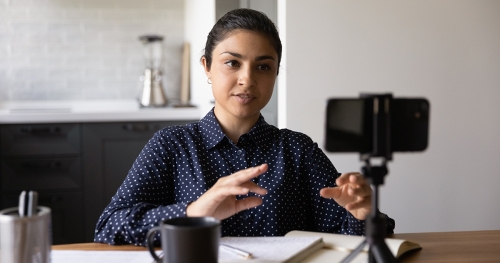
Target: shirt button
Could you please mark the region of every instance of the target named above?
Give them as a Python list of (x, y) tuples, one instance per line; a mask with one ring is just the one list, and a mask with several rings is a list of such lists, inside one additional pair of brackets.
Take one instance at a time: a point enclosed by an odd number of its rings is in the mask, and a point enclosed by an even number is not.
[(242, 154), (242, 150), (238, 150), (237, 153), (237, 155), (241, 155)]
[(241, 218), (245, 220), (246, 220), (250, 217), (247, 215), (242, 215)]

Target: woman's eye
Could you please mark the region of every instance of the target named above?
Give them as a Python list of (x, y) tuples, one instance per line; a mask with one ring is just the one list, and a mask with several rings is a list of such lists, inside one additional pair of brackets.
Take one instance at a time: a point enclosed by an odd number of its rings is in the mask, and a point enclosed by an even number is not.
[(259, 65), (258, 68), (260, 70), (265, 70), (263, 71), (267, 70), (270, 70), (271, 69), (269, 65), (265, 64), (261, 65)]
[(225, 62), (225, 64), (231, 67), (237, 67), (239, 66), (239, 62), (234, 60), (230, 60), (230, 61)]

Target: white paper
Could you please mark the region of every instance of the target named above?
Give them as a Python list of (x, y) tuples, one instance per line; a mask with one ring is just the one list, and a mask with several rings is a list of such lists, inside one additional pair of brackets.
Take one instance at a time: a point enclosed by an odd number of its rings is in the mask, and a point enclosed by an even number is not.
[(151, 263), (154, 261), (149, 251), (91, 251), (69, 250), (51, 250), (51, 263), (119, 263)]
[[(245, 262), (283, 262), (288, 260), (300, 252), (314, 244), (321, 242), (321, 237), (225, 237), (220, 239), (220, 243), (251, 253), (253, 257), (250, 259), (246, 259), (238, 255), (219, 248), (219, 263)], [(51, 263), (152, 263), (154, 260), (148, 251), (91, 251), (69, 250), (52, 250), (51, 257)]]
[(264, 262), (283, 262), (288, 260), (301, 251), (315, 243), (319, 242), (320, 237), (225, 237), (220, 240), (220, 244), (225, 244), (252, 254), (252, 259), (245, 259), (233, 253), (228, 252), (223, 249), (219, 249), (219, 263), (234, 262), (250, 262), (255, 261)]

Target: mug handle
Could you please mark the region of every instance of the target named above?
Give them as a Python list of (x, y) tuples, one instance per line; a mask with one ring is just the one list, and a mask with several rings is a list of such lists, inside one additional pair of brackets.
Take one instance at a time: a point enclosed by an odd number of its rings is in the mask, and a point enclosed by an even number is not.
[(149, 250), (150, 253), (156, 262), (160, 262), (161, 260), (156, 253), (154, 249), (153, 243), (153, 239), (155, 235), (155, 232), (160, 231), (160, 226), (156, 226), (156, 227), (151, 228), (148, 232), (146, 236), (147, 246)]

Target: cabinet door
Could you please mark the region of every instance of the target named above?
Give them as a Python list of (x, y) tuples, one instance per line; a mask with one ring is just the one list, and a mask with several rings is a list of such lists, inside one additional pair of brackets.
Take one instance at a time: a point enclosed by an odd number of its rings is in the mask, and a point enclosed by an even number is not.
[(1, 125), (0, 130), (1, 135), (0, 139), (2, 147), (0, 152), (3, 157), (46, 155), (80, 155), (80, 124), (24, 124), (22, 125)]
[(98, 218), (108, 204), (120, 185), (124, 180), (138, 155), (148, 141), (152, 138), (153, 134), (165, 126), (182, 125), (193, 121), (172, 121), (170, 122), (142, 122), (120, 123), (105, 123), (83, 124), (83, 153), (84, 163), (85, 206), (87, 226), (85, 231), (87, 241), (92, 241), (95, 228)]
[(42, 190), (58, 190), (60, 189), (81, 191), (81, 167), (80, 158), (52, 157), (45, 157), (43, 158), (8, 158), (0, 159), (1, 183), (1, 188), (4, 193), (12, 192), (13, 193), (19, 193), (24, 190), (31, 189), (39, 191)]

